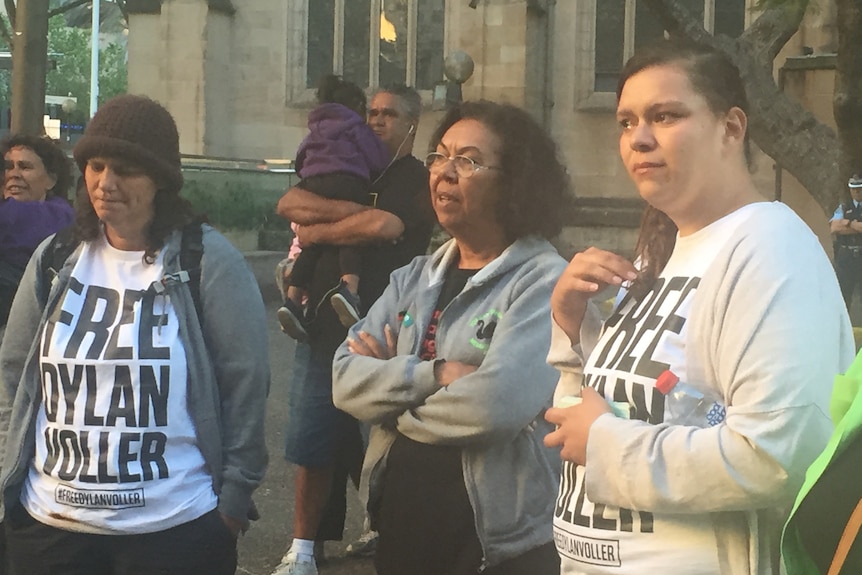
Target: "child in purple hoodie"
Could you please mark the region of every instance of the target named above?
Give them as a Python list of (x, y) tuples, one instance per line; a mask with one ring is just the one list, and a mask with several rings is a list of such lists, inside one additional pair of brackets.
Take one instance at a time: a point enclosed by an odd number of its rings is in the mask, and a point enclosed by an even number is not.
[[(382, 172), (391, 161), (391, 152), (366, 124), (366, 97), (360, 87), (330, 74), (320, 81), (317, 92), (318, 106), (311, 111), (308, 117), (309, 133), (300, 145), (296, 157), (297, 171), (301, 178), (298, 187), (327, 198), (367, 204), (372, 179)], [(330, 302), (342, 323), (347, 327), (358, 321), (361, 312), (358, 292), (361, 270), (361, 250), (354, 246), (342, 246), (312, 245), (304, 248), (297, 258), (290, 275), (287, 298), (277, 314), (284, 331), (293, 338), (303, 341), (307, 338), (302, 303), (308, 292), (318, 262), (324, 250), (337, 249), (341, 282), (331, 291)], [(319, 302), (308, 302), (315, 307)]]

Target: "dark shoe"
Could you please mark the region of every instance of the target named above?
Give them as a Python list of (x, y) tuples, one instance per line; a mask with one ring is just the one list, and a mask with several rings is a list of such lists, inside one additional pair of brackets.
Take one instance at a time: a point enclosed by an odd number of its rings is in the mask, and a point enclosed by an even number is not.
[(351, 292), (343, 281), (329, 300), (336, 313), (341, 323), (348, 328), (355, 324), (360, 319), (359, 310), (361, 305), (359, 297)]
[(295, 340), (302, 342), (308, 341), (308, 334), (303, 325), (303, 311), (300, 306), (291, 300), (286, 300), (283, 305), (277, 311), (277, 317), (281, 326), (282, 331)]

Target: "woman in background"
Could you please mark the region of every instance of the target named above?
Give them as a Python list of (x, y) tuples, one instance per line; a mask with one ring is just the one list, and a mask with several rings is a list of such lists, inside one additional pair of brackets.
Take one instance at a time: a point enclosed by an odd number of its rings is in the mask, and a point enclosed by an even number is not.
[(374, 564), (379, 575), (554, 575), (560, 570), (551, 538), (552, 504), (547, 492), (556, 490), (557, 455), (541, 446), (547, 427), (541, 417), (553, 394), (554, 374), (542, 360), (550, 342), (549, 303), (553, 283), (565, 264), (547, 240), (561, 231), (563, 207), (570, 195), (569, 181), (550, 138), (528, 113), (512, 106), (483, 101), (464, 103), (449, 111), (431, 139), (435, 150), (427, 156), (432, 204), (440, 224), (453, 238), (432, 255), (420, 257), (392, 274), (390, 285), (336, 353), (333, 369), (333, 393), (336, 406), (372, 426), (365, 462), (363, 489), (368, 489), (367, 509), (379, 538)]
[(7, 137), (0, 144), (0, 153), (4, 158), (3, 198), (0, 202), (0, 341), (17, 287), (26, 265), (37, 245), (48, 236), (71, 224), (74, 216), (73, 210), (66, 197), (72, 179), (70, 162), (60, 148), (51, 139), (20, 134)]

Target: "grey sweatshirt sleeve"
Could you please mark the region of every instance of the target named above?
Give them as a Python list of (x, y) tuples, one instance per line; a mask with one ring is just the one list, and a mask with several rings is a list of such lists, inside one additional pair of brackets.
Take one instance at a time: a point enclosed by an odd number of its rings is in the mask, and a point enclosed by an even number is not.
[(852, 334), (831, 266), (810, 231), (792, 224), (782, 227), (763, 226), (737, 245), (705, 275), (699, 289), (687, 340), (687, 361), (691, 367), (690, 378), (699, 376), (723, 398), (728, 408), (726, 422), (708, 429), (622, 420), (605, 414), (592, 425), (587, 447), (586, 490), (593, 501), (639, 510), (660, 510), (665, 513), (692, 513), (788, 507), (802, 482), (806, 468), (826, 444), (832, 428), (827, 411), (833, 375), (843, 371), (853, 358)]
[(264, 417), (270, 377), (268, 352), (269, 348), (264, 307), (258, 286), (242, 255), (219, 234), (211, 232), (205, 235), (205, 249), (202, 264), (201, 293), (204, 338), (218, 386), (219, 412), (222, 446), (222, 484), (219, 496), (219, 510), (229, 516), (245, 520), (253, 490), (260, 484), (267, 464), (264, 430)]
[[(399, 349), (399, 355), (387, 360), (383, 360), (354, 354), (349, 351), (346, 340), (336, 351), (333, 364), (333, 397), (335, 405), (360, 420), (371, 423), (392, 425), (397, 417), (405, 411), (419, 405), (430, 395), (441, 388), (434, 377), (433, 361), (424, 361), (408, 350)], [(358, 331), (364, 331), (375, 336), (384, 344), (384, 328), (388, 323), (396, 336), (397, 317), (392, 315), (392, 310), (397, 310), (403, 283), (406, 277), (414, 277), (411, 271), (417, 265), (415, 261), (407, 267), (393, 273), (390, 283), (383, 294), (371, 308), (366, 316), (349, 330), (348, 338), (358, 338)]]
[(545, 265), (520, 279), (512, 302), (499, 321), (488, 351), (477, 371), (460, 378), (428, 397), (424, 403), (399, 415), (397, 429), (406, 436), (422, 443), (460, 445), (510, 440), (530, 424), (550, 404), (556, 379), (554, 370), (544, 361), (550, 344), (550, 295), (562, 267)]
[(5, 458), (6, 441), (9, 433), (9, 421), (15, 397), (23, 372), (26, 361), (37, 334), (41, 328), (41, 320), (43, 306), (38, 297), (36, 284), (39, 267), (38, 262), (50, 237), (36, 249), (27, 266), (19, 285), (7, 323), (7, 327), (0, 348), (0, 464)]

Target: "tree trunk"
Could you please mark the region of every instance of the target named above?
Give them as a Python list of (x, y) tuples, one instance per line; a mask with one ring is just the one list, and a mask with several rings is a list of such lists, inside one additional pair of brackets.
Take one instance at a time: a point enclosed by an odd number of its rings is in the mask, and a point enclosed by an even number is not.
[(12, 89), (12, 109), (11, 128), (13, 132), (41, 135), (44, 131), (43, 122), (45, 95), (45, 78), (47, 67), (48, 0), (19, 0), (17, 9), (13, 56)]
[(854, 173), (862, 173), (862, 4), (857, 0), (836, 0), (837, 8), (838, 46), (834, 92), (833, 99), (834, 113), (841, 145), (840, 173), (842, 184), (840, 188), (846, 196), (846, 179)]
[[(681, 0), (643, 0), (660, 18), (671, 36), (683, 37), (709, 45), (724, 52), (738, 68), (745, 84), (749, 102), (749, 133), (754, 142), (780, 166), (797, 178), (827, 214), (831, 214), (838, 201), (839, 192), (843, 187), (839, 170), (839, 140), (832, 129), (819, 121), (808, 111), (780, 90), (773, 78), (774, 59), (781, 48), (798, 28), (808, 2), (802, 1), (778, 3), (766, 9), (740, 38), (735, 40), (723, 36), (713, 37), (685, 9)], [(859, 0), (843, 0), (847, 4), (856, 4)]]

